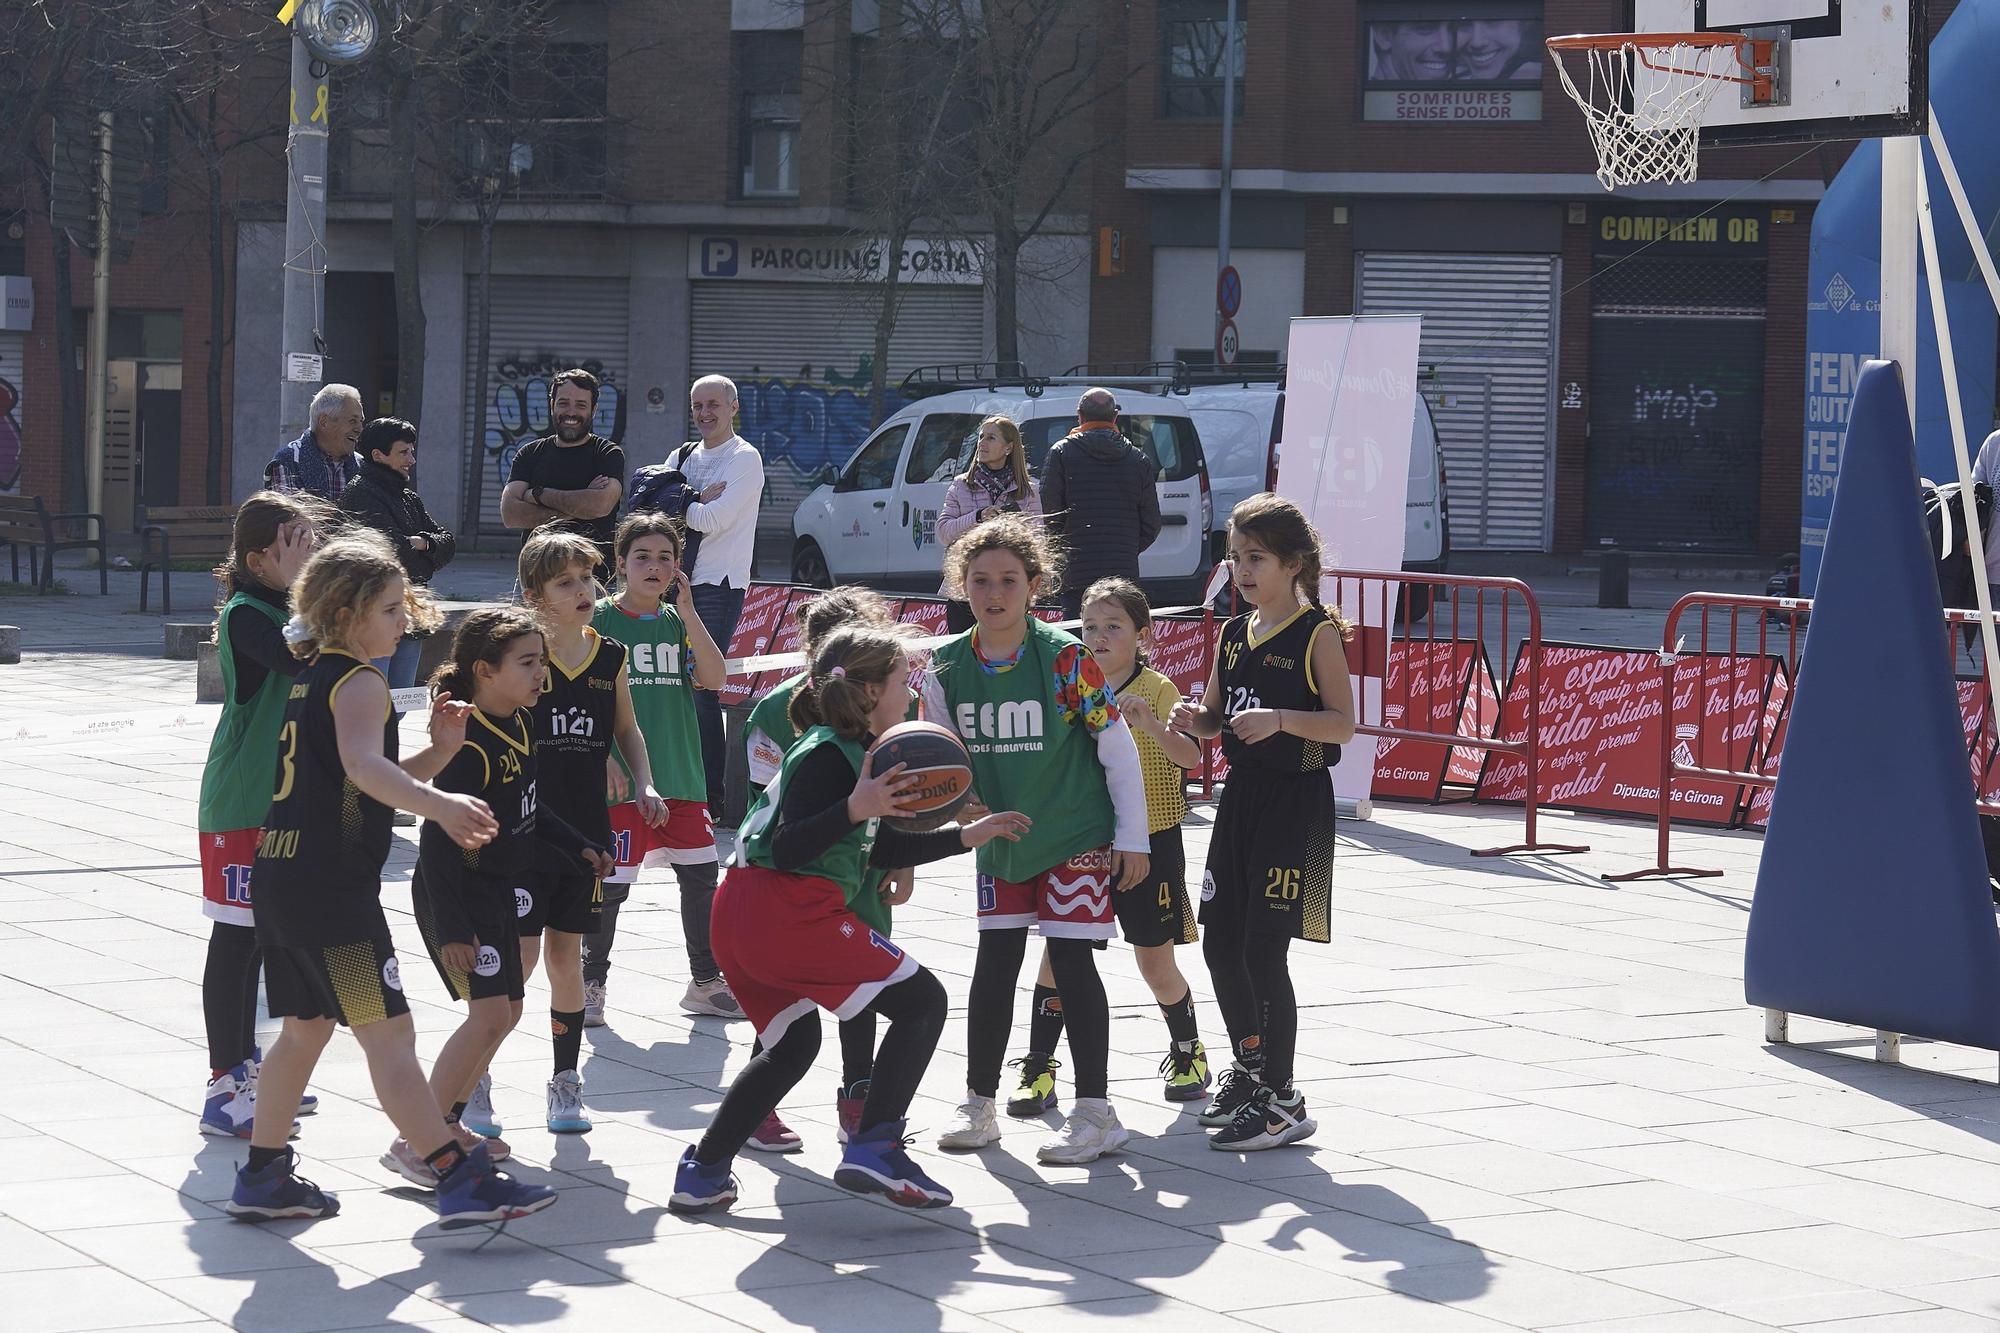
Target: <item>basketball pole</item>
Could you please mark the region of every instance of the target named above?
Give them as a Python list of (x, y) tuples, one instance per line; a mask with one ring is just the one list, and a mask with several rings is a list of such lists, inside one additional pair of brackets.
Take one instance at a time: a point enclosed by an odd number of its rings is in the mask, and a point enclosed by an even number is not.
[(1883, 138), (1881, 154), (1880, 356), (1897, 364), (1905, 393), (1913, 436), (1915, 431), (1917, 398), (1918, 238), (1917, 218), (1921, 175), (1921, 141), (1914, 137)]

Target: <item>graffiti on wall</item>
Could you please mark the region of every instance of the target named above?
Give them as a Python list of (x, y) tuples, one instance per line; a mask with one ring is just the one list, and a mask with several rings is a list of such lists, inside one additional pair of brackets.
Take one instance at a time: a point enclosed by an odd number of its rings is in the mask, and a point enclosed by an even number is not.
[[(868, 407), (873, 361), (864, 354), (850, 373), (831, 365), (803, 365), (796, 374), (775, 374), (756, 368), (738, 379), (741, 434), (758, 449), (764, 463), (766, 484), (759, 516), (758, 559), (790, 560), (793, 512), (819, 483), (826, 467), (840, 468), (867, 437), (877, 420)], [(887, 418), (906, 403), (892, 381), (885, 393), (881, 416)]]
[(549, 382), (560, 371), (579, 367), (598, 377), (600, 384), (592, 432), (615, 441), (623, 440), (626, 427), (626, 400), (618, 375), (596, 360), (575, 360), (547, 352), (499, 356), (488, 379), (488, 417), (482, 445), (494, 489), (504, 487), (516, 454), (526, 442), (550, 434)]
[(23, 438), (17, 409), (20, 397), (17, 387), (4, 378), (0, 378), (0, 495), (12, 495), (18, 493), (24, 462)]

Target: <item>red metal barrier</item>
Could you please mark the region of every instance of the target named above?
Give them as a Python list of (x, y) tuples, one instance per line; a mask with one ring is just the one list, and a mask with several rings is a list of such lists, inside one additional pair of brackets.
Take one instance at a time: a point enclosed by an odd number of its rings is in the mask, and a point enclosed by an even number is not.
[[(1546, 843), (1538, 838), (1540, 653), (1541, 615), (1538, 600), (1527, 583), (1511, 578), (1357, 570), (1328, 570), (1329, 600), (1362, 612), (1363, 625), (1347, 648), (1350, 670), (1356, 679), (1357, 710), (1378, 720), (1356, 727), (1357, 734), (1518, 756), (1526, 766), (1525, 839), (1522, 843), (1473, 851), (1482, 857), (1532, 852), (1569, 853), (1588, 851), (1588, 845)], [(1440, 647), (1449, 653), (1460, 640), (1470, 639), (1483, 645), (1492, 631), (1504, 655), (1514, 650), (1513, 632), (1519, 629), (1529, 650), (1523, 658), (1529, 673), (1524, 730), (1519, 740), (1506, 739), (1497, 709), (1491, 727), (1474, 727), (1474, 734), (1382, 725), (1391, 709), (1400, 704), (1402, 718), (1431, 719), (1437, 715), (1435, 691), (1446, 686), (1439, 672), (1424, 673), (1424, 689), (1413, 698), (1410, 688), (1417, 672), (1401, 671), (1399, 690), (1363, 691), (1363, 678), (1386, 679), (1394, 645), (1401, 645), (1404, 660), (1433, 657)], [(1396, 588), (1408, 588), (1398, 617)], [(1417, 615), (1419, 595), (1428, 600), (1424, 615)], [(1366, 695), (1380, 694), (1372, 710)]]
[[(1720, 679), (1734, 682), (1742, 659), (1778, 656), (1788, 680), (1796, 680), (1802, 645), (1802, 625), (1810, 613), (1811, 600), (1697, 592), (1682, 596), (1667, 613), (1660, 652), (1661, 708), (1656, 864), (1640, 870), (1603, 876), (1608, 881), (1620, 882), (1668, 876), (1711, 877), (1723, 874), (1723, 870), (1672, 865), (1670, 850), (1674, 784), (1676, 777), (1731, 783), (1744, 788), (1759, 789), (1775, 786), (1776, 768), (1763, 763), (1775, 726), (1751, 748), (1750, 761), (1735, 769), (1710, 759), (1707, 729), (1698, 729), (1692, 738), (1678, 737), (1693, 762), (1677, 758), (1675, 674), (1684, 657), (1698, 661), (1699, 685), (1693, 696), (1706, 707), (1711, 664), (1721, 663)], [(1683, 629), (1684, 618), (1698, 611), (1698, 641), (1690, 654)], [(1720, 613), (1726, 613), (1727, 647), (1718, 652), (1714, 634)], [(1754, 650), (1743, 649), (1745, 615), (1755, 618)], [(1729, 734), (1736, 730), (1737, 691), (1729, 692)], [(1782, 629), (1780, 636), (1772, 633), (1774, 622)]]

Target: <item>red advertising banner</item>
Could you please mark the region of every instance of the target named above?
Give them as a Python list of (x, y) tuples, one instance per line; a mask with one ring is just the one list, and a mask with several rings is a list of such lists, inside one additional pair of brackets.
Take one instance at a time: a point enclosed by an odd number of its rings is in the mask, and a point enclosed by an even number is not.
[[(1480, 703), (1490, 701), (1483, 723), (1490, 731), (1498, 712), (1498, 700), (1482, 645), (1477, 640), (1421, 639), (1390, 642), (1381, 688), (1381, 716), (1374, 724), (1393, 729), (1474, 736), (1480, 735)], [(1441, 795), (1448, 769), (1460, 752), (1456, 747), (1385, 736), (1378, 739), (1373, 797), (1433, 802)], [(1479, 751), (1474, 750), (1464, 770), (1476, 781)], [(1476, 677), (1485, 683), (1484, 700), (1474, 690)]]
[[(752, 583), (746, 591), (743, 609), (725, 656), (734, 660), (763, 654), (771, 640), (779, 621), (784, 618), (793, 590), (789, 585)], [(733, 675), (719, 693), (723, 706), (736, 706), (750, 702), (762, 692), (753, 690), (757, 678), (747, 675)]]
[[(1209, 625), (1203, 618), (1161, 618), (1154, 622), (1150, 665), (1172, 681), (1185, 699), (1198, 700), (1204, 692), (1210, 668), (1215, 636), (1220, 633), (1221, 620)], [(1217, 740), (1208, 740), (1200, 743), (1208, 760), (1210, 781), (1222, 782), (1228, 768)]]
[[(1599, 813), (1658, 817), (1662, 706), (1658, 652), (1543, 643), (1540, 662), (1540, 804)], [(1675, 755), (1680, 763), (1739, 770), (1756, 752), (1772, 682), (1779, 673), (1779, 658), (1710, 656), (1686, 655), (1678, 659), (1672, 671)], [(1674, 817), (1693, 823), (1727, 827), (1735, 820), (1740, 796), (1738, 785), (1685, 779), (1673, 784)], [(1519, 755), (1489, 753), (1478, 783), (1478, 800), (1520, 803), (1526, 795), (1526, 761)], [(1524, 737), (1529, 676), (1524, 642), (1511, 673), (1501, 718), (1502, 734), (1511, 740)]]
[[(1791, 681), (1789, 673), (1781, 669), (1772, 681), (1761, 725), (1762, 734), (1758, 748), (1758, 757), (1750, 771), (1775, 776), (1789, 720)], [(1772, 791), (1770, 787), (1748, 787), (1738, 822), (1740, 827), (1762, 830), (1768, 820)]]
[[(1500, 693), (1491, 665), (1482, 648), (1460, 718), (1459, 735), (1495, 737), (1501, 709)], [(1476, 788), (1488, 751), (1474, 747), (1453, 747), (1446, 771), (1446, 787), (1466, 788), (1469, 793)]]

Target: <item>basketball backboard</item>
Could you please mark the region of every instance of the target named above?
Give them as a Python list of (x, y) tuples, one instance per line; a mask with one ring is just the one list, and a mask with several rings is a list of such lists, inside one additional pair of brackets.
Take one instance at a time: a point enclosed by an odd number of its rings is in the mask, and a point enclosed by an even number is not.
[(1920, 134), (1926, 129), (1928, 32), (1924, 0), (1633, 0), (1633, 32), (1736, 32), (1755, 37), (1783, 38), (1783, 87), (1772, 105), (1746, 105), (1734, 87), (1726, 87), (1709, 102), (1703, 115), (1702, 145), (1777, 143)]

